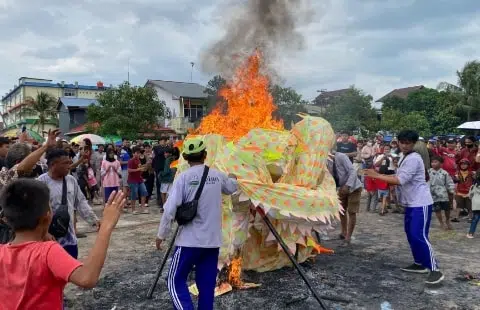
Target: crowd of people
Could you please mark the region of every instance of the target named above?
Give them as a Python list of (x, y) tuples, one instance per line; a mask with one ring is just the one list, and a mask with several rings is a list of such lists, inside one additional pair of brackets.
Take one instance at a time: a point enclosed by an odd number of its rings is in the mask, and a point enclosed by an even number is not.
[[(0, 277), (4, 280), (0, 286), (0, 300), (5, 301), (5, 309), (62, 309), (64, 285), (69, 282), (87, 288), (95, 286), (104, 263), (111, 234), (122, 212), (134, 214), (147, 213), (155, 186), (158, 206), (164, 209), (157, 236), (156, 245), (159, 250), (170, 231), (172, 220), (185, 221), (177, 236), (167, 284), (175, 309), (194, 308), (187, 286), (188, 273), (195, 267), (201, 308), (212, 310), (219, 251), (221, 244), (221, 214), (222, 194), (230, 195), (239, 190), (235, 175), (227, 175), (204, 165), (207, 154), (205, 143), (199, 139), (191, 139), (183, 146), (182, 156), (191, 166), (173, 181), (175, 174), (175, 162), (180, 156), (180, 150), (163, 137), (155, 147), (138, 140), (132, 145), (126, 138), (119, 147), (112, 145), (99, 145), (95, 151), (89, 139), (79, 145), (58, 139), (59, 131), (49, 131), (46, 144), (32, 147), (20, 139), (15, 143), (0, 141), (0, 186), (2, 190), (0, 197)], [(356, 141), (347, 133), (342, 133), (328, 157), (327, 164), (335, 182), (344, 211), (341, 215), (341, 238), (345, 247), (350, 244), (355, 227), (363, 189), (367, 191), (369, 200), (366, 209), (384, 216), (393, 202), (395, 211), (405, 213), (405, 230), (413, 257), (413, 263), (401, 270), (413, 273), (428, 273), (427, 284), (438, 284), (444, 279), (428, 236), (432, 213), (435, 213), (442, 227), (448, 230), (453, 229), (451, 222), (467, 220), (472, 222), (467, 236), (472, 239), (480, 216), (480, 173), (475, 172), (480, 162), (480, 153), (473, 137), (467, 137), (458, 143), (454, 140), (423, 142), (415, 131), (406, 130), (399, 133), (397, 138), (386, 144), (379, 133), (373, 141)], [(78, 232), (75, 227), (77, 214), (98, 230), (97, 239), (86, 260), (78, 262)], [(98, 218), (91, 208), (94, 203), (105, 203), (102, 220)], [(195, 207), (194, 217), (185, 218), (191, 211)]]
[[(134, 214), (148, 213), (148, 202), (157, 187), (157, 205), (162, 209), (171, 190), (180, 150), (164, 136), (153, 146), (138, 139), (131, 147), (129, 140), (123, 139), (121, 147), (112, 144), (93, 146), (90, 140), (86, 139), (79, 144), (72, 143), (59, 139), (59, 130), (49, 131), (46, 143), (42, 145), (35, 143), (26, 143), (26, 136), (21, 136), (17, 139), (0, 138), (0, 188), (2, 192), (0, 199), (0, 244), (0, 270), (0, 276), (3, 281), (0, 287), (0, 299), (5, 301), (0, 309), (62, 309), (62, 290), (68, 281), (83, 287), (95, 286), (105, 259), (111, 233), (117, 222), (121, 212)], [(83, 237), (76, 229), (77, 214), (98, 230), (97, 241), (83, 264), (78, 261), (78, 238)], [(98, 218), (92, 208), (94, 204), (105, 204), (102, 219)], [(137, 199), (140, 203), (138, 212), (136, 206)]]
[[(480, 216), (479, 212), (480, 206), (471, 202), (476, 201), (476, 189), (480, 184), (480, 154), (476, 138), (471, 136), (460, 138), (445, 138), (425, 140), (421, 138), (416, 142), (415, 151), (421, 155), (424, 163), (426, 176), (434, 202), (433, 209), (442, 228), (448, 230), (453, 230), (452, 222), (457, 223), (464, 220), (472, 224), (467, 237), (472, 239)], [(357, 171), (373, 168), (382, 175), (395, 175), (402, 155), (397, 138), (393, 138), (390, 142), (385, 142), (382, 133), (377, 134), (375, 139), (359, 140), (352, 139), (348, 132), (341, 132), (337, 144), (337, 151), (343, 153), (349, 157)], [(368, 199), (366, 208), (366, 212), (377, 212), (383, 216), (390, 210), (394, 213), (405, 213), (404, 207), (397, 202), (396, 186), (379, 179), (361, 176)]]
[(442, 229), (454, 230), (452, 223), (464, 221), (471, 223), (466, 238), (473, 238), (480, 216), (480, 152), (475, 137), (450, 138), (430, 139), (426, 141), (413, 131), (404, 131), (390, 141), (385, 143), (383, 134), (378, 133), (374, 139), (356, 140), (347, 132), (341, 132), (338, 136), (335, 149), (330, 155), (329, 169), (336, 182), (340, 200), (345, 212), (341, 216), (341, 230), (340, 239), (344, 240), (344, 246), (349, 244), (356, 225), (356, 214), (360, 211), (360, 195), (364, 189), (367, 195), (366, 212), (378, 212), (381, 217), (390, 211), (405, 214), (405, 228), (414, 258), (414, 264), (402, 269), (407, 272), (430, 273), (426, 283), (433, 284), (441, 282), (444, 277), (440, 271), (431, 245), (428, 239), (431, 214), (434, 213)]

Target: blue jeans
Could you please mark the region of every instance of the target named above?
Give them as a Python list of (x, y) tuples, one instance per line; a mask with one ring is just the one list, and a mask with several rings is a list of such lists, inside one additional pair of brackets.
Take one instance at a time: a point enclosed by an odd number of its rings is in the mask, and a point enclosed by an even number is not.
[(141, 197), (147, 197), (148, 195), (148, 193), (145, 185), (142, 181), (142, 183), (129, 183), (130, 191), (130, 199), (135, 201), (138, 199), (138, 195)]
[(219, 254), (219, 248), (205, 248), (183, 247), (176, 247), (169, 270), (167, 286), (174, 305), (174, 309), (195, 310), (188, 288), (187, 283), (188, 275), (195, 265), (195, 281), (199, 292), (198, 301), (198, 310), (212, 310), (214, 302), (214, 294), (216, 282), (218, 258)]
[(477, 225), (480, 220), (480, 211), (476, 210), (473, 211), (473, 216), (472, 221), (469, 232), (469, 234), (473, 234), (472, 235), (475, 233)]

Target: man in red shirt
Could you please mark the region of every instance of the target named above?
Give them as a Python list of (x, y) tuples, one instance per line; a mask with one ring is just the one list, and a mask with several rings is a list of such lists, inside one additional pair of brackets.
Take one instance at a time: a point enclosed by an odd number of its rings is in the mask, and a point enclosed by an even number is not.
[(458, 154), (457, 152), (456, 161), (458, 165), (461, 159), (468, 159), (470, 163), (470, 171), (474, 172), (478, 170), (480, 166), (476, 161), (476, 156), (478, 152), (478, 149), (475, 143), (476, 143), (476, 138), (472, 136), (468, 136), (470, 137), (466, 137), (464, 142), (465, 146)]
[(43, 242), (49, 229), (52, 218), (49, 189), (43, 182), (31, 179), (23, 178), (6, 185), (0, 198), (6, 220), (15, 232), (15, 238), (11, 243), (0, 245), (0, 310), (23, 310), (36, 309), (63, 310), (63, 292), (65, 285), (69, 282), (84, 288), (93, 288), (96, 284), (105, 261), (109, 242), (112, 232), (121, 214), (125, 201), (123, 193), (112, 193), (104, 209), (103, 220), (94, 245), (89, 255), (83, 263), (75, 259), (62, 248), (59, 243), (52, 241)]
[(447, 147), (440, 147), (439, 150), (439, 154), (438, 154), (443, 160), (443, 164), (442, 168), (453, 178), (456, 174), (457, 170), (456, 155), (457, 155), (456, 146), (456, 142), (454, 138), (449, 138), (447, 141)]
[(139, 212), (135, 210), (136, 201), (138, 200), (138, 195), (140, 195), (141, 202), (140, 205), (140, 213), (145, 214), (149, 213), (148, 209), (145, 207), (146, 203), (146, 198), (148, 194), (142, 175), (146, 168), (141, 165), (140, 159), (141, 149), (137, 146), (132, 149), (133, 157), (128, 162), (128, 177), (127, 181), (130, 189), (130, 197), (132, 212), (132, 214), (139, 214)]

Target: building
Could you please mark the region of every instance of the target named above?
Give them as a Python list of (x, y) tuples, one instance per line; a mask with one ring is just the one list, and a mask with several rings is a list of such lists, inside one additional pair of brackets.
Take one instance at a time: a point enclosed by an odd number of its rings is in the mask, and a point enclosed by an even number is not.
[[(95, 85), (81, 85), (76, 82), (72, 84), (68, 84), (64, 82), (56, 83), (51, 80), (25, 77), (21, 77), (16, 85), (2, 97), (0, 111), (2, 113), (3, 121), (7, 129), (18, 128), (25, 124), (30, 130), (38, 118), (34, 115), (25, 117), (20, 114), (22, 107), (26, 105), (26, 99), (36, 97), (38, 93), (45, 92), (58, 99), (63, 97), (74, 98), (94, 99), (107, 88), (100, 81)], [(45, 126), (46, 130), (57, 126), (57, 121), (53, 119)]]
[(347, 94), (350, 89), (346, 88), (347, 89), (341, 89), (332, 91), (322, 90), (318, 91), (321, 93), (313, 100), (313, 105), (317, 107), (320, 107), (320, 113), (324, 111), (331, 103), (333, 100), (346, 94)]
[(59, 127), (62, 133), (69, 133), (73, 129), (83, 125), (87, 122), (87, 110), (88, 106), (98, 104), (96, 99), (75, 98), (69, 97), (63, 97), (59, 98), (57, 107), (58, 111), (58, 115)]
[(409, 94), (414, 92), (426, 88), (422, 85), (418, 85), (420, 86), (415, 86), (403, 88), (395, 89), (390, 92), (379, 99), (375, 101), (374, 108), (380, 111), (382, 107), (385, 100), (388, 98), (396, 97), (402, 99), (407, 99), (407, 98)]
[(185, 135), (189, 130), (195, 126), (207, 112), (208, 96), (205, 92), (205, 87), (195, 83), (176, 82), (172, 81), (154, 80), (148, 80), (145, 86), (152, 87), (156, 90), (159, 99), (165, 101), (166, 107), (170, 110), (171, 116), (165, 123), (165, 126), (172, 129), (180, 135)]

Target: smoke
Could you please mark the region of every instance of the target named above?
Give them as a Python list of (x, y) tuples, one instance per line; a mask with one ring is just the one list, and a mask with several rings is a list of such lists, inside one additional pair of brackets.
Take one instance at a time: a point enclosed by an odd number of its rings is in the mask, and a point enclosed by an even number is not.
[(202, 52), (201, 57), (202, 70), (206, 73), (218, 73), (228, 79), (233, 75), (234, 71), (255, 49), (259, 49), (265, 57), (262, 70), (272, 77), (276, 76), (272, 63), (279, 54), (299, 50), (305, 47), (305, 39), (298, 29), (302, 25), (308, 24), (312, 15), (310, 0), (243, 0), (241, 4), (237, 6), (231, 5), (222, 11), (230, 15), (225, 27), (226, 31), (225, 35)]

